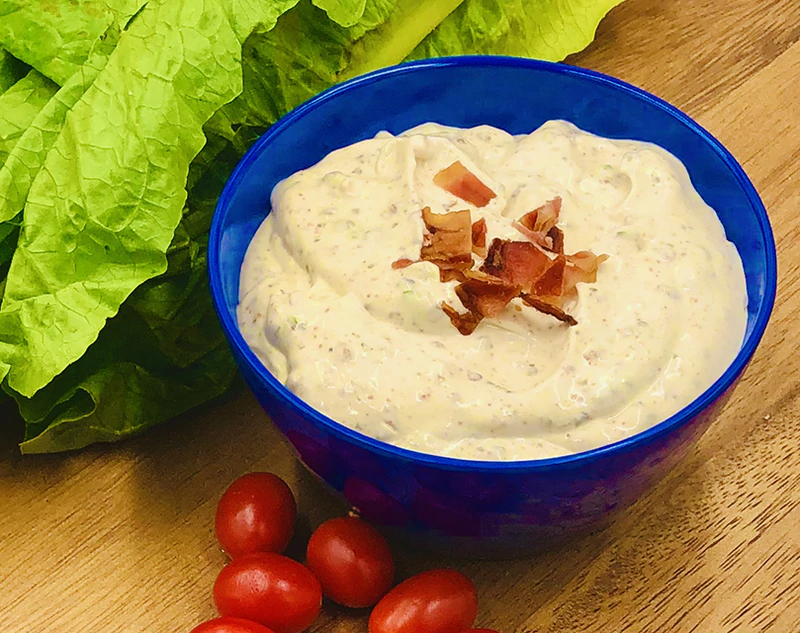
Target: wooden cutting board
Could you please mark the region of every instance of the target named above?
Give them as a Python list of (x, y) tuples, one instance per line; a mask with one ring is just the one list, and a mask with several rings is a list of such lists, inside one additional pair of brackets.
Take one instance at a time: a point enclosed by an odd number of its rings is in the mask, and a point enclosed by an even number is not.
[[(797, 356), (800, 328), (800, 6), (797, 0), (627, 0), (601, 24), (595, 44), (570, 62), (621, 77), (662, 97), (688, 112), (727, 145), (749, 173), (770, 212), (779, 250), (780, 285), (776, 308), (766, 337), (724, 413), (678, 470), (605, 531), (529, 560), (506, 563), (451, 562), (410, 551), (397, 551), (403, 574), (446, 563), (462, 569), (478, 583), (481, 601), (480, 624), (505, 632), (592, 633), (800, 631), (800, 366)], [(15, 633), (181, 632), (214, 615), (210, 588), (225, 559), (214, 543), (212, 524), (216, 500), (230, 481), (249, 470), (268, 469), (286, 477), (299, 497), (304, 516), (301, 532), (343, 509), (301, 471), (253, 399), (244, 392), (231, 401), (184, 417), (136, 440), (66, 455), (19, 458), (14, 448), (18, 427), (6, 421), (15, 414), (1, 409), (0, 466), (0, 632)], [(312, 631), (366, 632), (365, 616), (327, 608)]]

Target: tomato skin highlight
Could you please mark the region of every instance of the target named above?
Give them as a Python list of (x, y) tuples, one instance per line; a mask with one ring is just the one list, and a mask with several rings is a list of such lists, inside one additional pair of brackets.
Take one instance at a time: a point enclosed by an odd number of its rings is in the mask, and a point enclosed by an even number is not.
[(312, 535), (307, 546), (306, 564), (320, 581), (324, 594), (339, 604), (353, 608), (362, 608), (374, 605), (391, 589), (395, 568), (390, 548), (382, 534), (360, 518), (352, 517), (333, 518), (319, 526)]
[(300, 563), (275, 553), (256, 552), (235, 558), (223, 568), (216, 580), (213, 591), (214, 601), (220, 614), (255, 621), (278, 633), (298, 633), (309, 627), (319, 615), (322, 601), (322, 590), (319, 582), (312, 572)]
[(221, 547), (233, 558), (240, 555), (257, 551), (262, 551), (279, 553), (283, 552), (292, 537), (297, 512), (295, 499), (288, 485), (280, 478), (272, 473), (254, 472), (242, 476), (231, 484), (222, 496), (217, 507), (215, 519), (215, 531)]
[(412, 577), (396, 586), (374, 608), (369, 619), (369, 633), (457, 633), (472, 626), (477, 614), (477, 594), (474, 584), (464, 575), (454, 570), (441, 569), (424, 572)]
[(258, 623), (240, 618), (221, 617), (203, 623), (194, 628), (190, 633), (274, 633), (274, 632)]

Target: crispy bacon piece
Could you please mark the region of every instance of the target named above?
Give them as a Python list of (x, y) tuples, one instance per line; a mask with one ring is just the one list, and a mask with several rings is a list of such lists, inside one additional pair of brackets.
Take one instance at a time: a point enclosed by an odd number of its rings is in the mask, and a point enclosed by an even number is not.
[(552, 251), (553, 249), (553, 242), (545, 233), (533, 231), (524, 226), (518, 221), (512, 222), (512, 226), (526, 237), (533, 243), (545, 249)]
[(564, 278), (564, 295), (573, 294), (577, 283), (592, 283), (596, 282), (599, 265), (608, 259), (608, 255), (602, 254), (598, 256), (589, 251), (579, 251), (574, 254), (566, 256), (567, 265), (565, 269)]
[(467, 279), (467, 275), (470, 271), (470, 269), (465, 269), (459, 265), (455, 267), (448, 267), (449, 265), (445, 262), (438, 264), (439, 268), (439, 277), (441, 283), (446, 283), (452, 281), (457, 281), (462, 282)]
[(445, 282), (455, 279), (463, 279), (462, 272), (471, 268), (473, 264), (472, 255), (472, 228), (469, 209), (439, 214), (433, 213), (429, 207), (424, 207), (421, 212), (425, 230), (419, 260), (414, 261), (407, 258), (400, 258), (392, 263), (392, 269), (401, 269), (421, 261), (427, 261), (436, 265), (440, 271), (440, 281)]
[(596, 255), (590, 251), (579, 251), (571, 255), (566, 256), (567, 261), (581, 271), (582, 277), (580, 281), (591, 283), (596, 282), (596, 276), (600, 264), (609, 259), (607, 254)]
[(536, 282), (548, 268), (550, 264), (550, 258), (538, 248), (529, 242), (519, 242), (495, 238), (492, 242), (480, 270), (516, 285), (518, 285), (528, 293)]
[(459, 273), (472, 267), (472, 230), (469, 210), (463, 210), (439, 214), (434, 214), (428, 206), (421, 210), (426, 232), (424, 237), (420, 255), (420, 260), (434, 263), (440, 270), (440, 281), (444, 282), (459, 278)]
[(461, 281), (472, 280), (483, 282), (489, 284), (507, 284), (508, 282), (482, 270), (471, 269), (464, 272), (464, 279)]
[(551, 241), (552, 245), (552, 251), (558, 254), (564, 254), (564, 235), (560, 228), (554, 226), (548, 231), (547, 236)]
[(400, 258), (392, 263), (391, 265), (393, 269), (402, 269), (407, 267), (417, 262), (406, 258)]
[(559, 297), (563, 294), (564, 288), (564, 277), (566, 265), (566, 257), (563, 255), (557, 255), (550, 263), (547, 269), (536, 282), (533, 288), (533, 294), (540, 297), (545, 296), (550, 296)]
[(577, 325), (577, 322), (574, 318), (559, 307), (540, 298), (527, 293), (522, 293), (521, 296), (523, 303), (543, 313), (550, 315), (571, 326)]
[(433, 213), (429, 207), (425, 207), (422, 211), (422, 217), (427, 231), (421, 251), (421, 259), (431, 261), (438, 259), (445, 259), (462, 258), (471, 261), (472, 239), (470, 213), (467, 209), (440, 214)]
[(489, 318), (497, 316), (511, 300), (518, 296), (521, 288), (495, 278), (490, 280), (474, 279), (469, 279), (456, 287), (455, 291), (464, 306), (471, 312), (485, 318)]
[(451, 323), (455, 326), (462, 335), (467, 336), (472, 333), (483, 318), (471, 312), (460, 313), (451, 306), (445, 302), (441, 302), (441, 308), (450, 319)]
[(467, 201), (477, 207), (485, 207), (491, 199), (495, 198), (496, 194), (477, 177), (464, 166), (460, 161), (456, 161), (448, 167), (437, 173), (433, 179), (434, 184), (463, 200)]
[(559, 196), (534, 210), (525, 214), (518, 221), (511, 223), (515, 228), (534, 243), (552, 252), (563, 253), (563, 233), (556, 226), (562, 206), (562, 200)]
[(486, 246), (486, 239), (487, 227), (485, 219), (481, 217), (481, 219), (473, 223), (471, 228), (472, 244), (472, 251), (480, 257), (485, 257), (487, 253)]
[(509, 302), (520, 294), (521, 288), (481, 271), (469, 270), (464, 273), (465, 278), (454, 290), (468, 312), (464, 314), (458, 312), (444, 301), (441, 305), (443, 310), (462, 335), (468, 335), (472, 333), (483, 318), (489, 318), (497, 316), (506, 306)]
[(522, 216), (518, 222), (524, 227), (531, 231), (546, 234), (551, 228), (556, 226), (562, 207), (562, 198), (559, 195), (536, 209)]

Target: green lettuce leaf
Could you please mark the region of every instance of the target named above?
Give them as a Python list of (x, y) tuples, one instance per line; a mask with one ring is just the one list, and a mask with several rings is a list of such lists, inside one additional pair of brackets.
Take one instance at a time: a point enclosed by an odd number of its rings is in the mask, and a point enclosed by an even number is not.
[[(3, 292), (7, 271), (6, 260), (10, 260), (17, 243), (22, 210), (34, 178), (41, 168), (47, 155), (61, 131), (66, 115), (85, 92), (105, 65), (118, 40), (120, 31), (118, 25), (112, 25), (97, 41), (85, 64), (79, 68), (38, 113), (30, 124), (19, 137), (5, 160), (0, 160), (0, 277), (3, 281)], [(27, 67), (20, 62), (16, 62), (16, 68)], [(0, 107), (0, 119), (4, 116)], [(120, 20), (127, 16), (119, 15)], [(0, 292), (0, 301), (4, 293)]]
[(17, 82), (0, 96), (0, 166), (4, 165), (9, 154), (19, 139), (45, 105), (49, 102), (57, 90), (58, 86), (35, 70), (31, 70), (26, 76)]
[[(105, 64), (108, 56), (115, 46), (117, 33), (110, 31), (109, 36), (99, 43), (91, 57), (40, 110), (12, 147), (8, 144), (10, 151), (4, 160), (0, 160), (0, 281), (0, 303), (4, 295), (9, 264), (16, 248), (22, 220), (22, 210), (35, 175), (39, 172), (48, 153), (61, 131), (66, 115), (84, 93)], [(2, 128), (3, 111), (0, 107), (0, 128)]]
[(7, 221), (21, 212), (34, 179), (43, 165), (46, 157), (61, 132), (66, 116), (84, 94), (106, 64), (108, 55), (114, 49), (108, 37), (109, 46), (100, 48), (87, 61), (64, 85), (40, 111), (20, 137), (4, 162), (0, 161), (0, 223)]
[(22, 78), (26, 73), (28, 69), (25, 65), (14, 57), (4, 49), (0, 48), (0, 95)]
[(106, 66), (67, 115), (66, 124), (29, 189), (23, 220), (23, 229), (9, 270), (0, 316), (0, 376), (7, 372), (8, 387), (28, 398), (47, 385), (68, 366), (81, 357), (126, 298), (141, 284), (167, 269), (166, 251), (181, 218), (189, 165), (205, 143), (202, 126), (212, 114), (241, 91), (241, 46), (245, 37), (264, 20), (273, 20), (276, 2), (262, 12), (260, 3), (164, 0), (147, 4), (127, 31), (123, 33)]
[(239, 156), (227, 142), (217, 140), (206, 146), (192, 165), (190, 205), (185, 211), (168, 251), (168, 269), (164, 274), (141, 285), (108, 323), (87, 353), (29, 399), (11, 391), (26, 422), (26, 434), (20, 449), (25, 453), (40, 453), (79, 448), (95, 442), (115, 441), (138, 433), (222, 394), (229, 389), (237, 374), (232, 358), (213, 309), (206, 273), (207, 235), (217, 198)]
[(1, 302), (5, 290), (6, 280), (10, 262), (17, 243), (21, 222), (21, 215), (5, 223), (0, 223), (0, 300)]
[(244, 92), (237, 100), (223, 109), (224, 116), (237, 127), (237, 134), (249, 141), (291, 109), (339, 81), (383, 66), (401, 62), (462, 0), (449, 0), (431, 3), (426, 0), (370, 0), (366, 4), (362, 15), (352, 27), (345, 28), (327, 18), (326, 14), (312, 2), (304, 0), (283, 16), (276, 28), (269, 32), (255, 32), (245, 43), (243, 52)]
[(599, 22), (620, 0), (467, 0), (409, 55), (409, 59), (476, 53), (531, 57), (551, 61), (561, 61), (568, 55), (583, 49), (593, 40)]
[(94, 47), (112, 25), (124, 26), (143, 6), (145, 0), (52, 0), (42, 1), (20, 0), (0, 0), (0, 46), (61, 86), (85, 63)]
[[(226, 343), (220, 336), (206, 353), (178, 370), (159, 348), (152, 332), (130, 311), (122, 310), (114, 319), (110, 320), (102, 335), (81, 360), (71, 366), (30, 400), (12, 392), (27, 423), (25, 437), (21, 447), (22, 453), (40, 453), (79, 448), (95, 442), (115, 441), (141, 432), (186, 410), (224, 393), (237, 375)], [(193, 308), (206, 319), (216, 318), (210, 308), (208, 291), (189, 296), (198, 301)], [(173, 324), (174, 329), (202, 330), (203, 322), (194, 326), (181, 323)]]
[[(17, 241), (19, 231), (22, 221), (21, 214), (8, 221), (0, 224), (0, 279), (5, 280), (8, 269), (8, 265), (11, 260)], [(2, 298), (2, 293), (0, 293), (0, 301)]]
[(348, 28), (356, 25), (363, 15), (366, 7), (366, 0), (312, 0), (315, 6), (325, 11), (330, 20), (342, 27)]

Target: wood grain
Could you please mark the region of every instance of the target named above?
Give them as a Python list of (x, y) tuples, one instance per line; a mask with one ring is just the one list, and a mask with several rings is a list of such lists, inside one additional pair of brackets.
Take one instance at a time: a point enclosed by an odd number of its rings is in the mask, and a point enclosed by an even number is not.
[[(613, 74), (662, 96), (694, 116), (738, 156), (769, 208), (779, 250), (780, 285), (774, 316), (761, 347), (721, 417), (674, 473), (606, 530), (529, 560), (500, 563), (447, 561), (399, 547), (401, 574), (440, 564), (453, 564), (475, 578), (481, 595), (480, 623), (508, 633), (800, 632), (800, 382), (796, 340), (800, 325), (800, 92), (800, 7), (796, 0), (627, 0), (601, 24), (596, 43), (569, 62)], [(168, 424), (137, 440), (67, 455), (20, 458), (14, 449), (17, 431), (3, 423), (0, 445), (0, 632), (44, 633), (136, 631), (179, 632), (214, 614), (209, 591), (224, 558), (213, 543), (212, 520), (216, 498), (233, 478), (249, 470), (268, 469), (286, 476), (301, 500), (303, 521), (297, 543), (316, 523), (343, 510), (296, 463), (250, 395), (241, 394), (233, 400)], [(349, 632), (366, 631), (363, 614), (327, 609), (313, 631)], [(4, 421), (13, 414), (0, 408)]]

